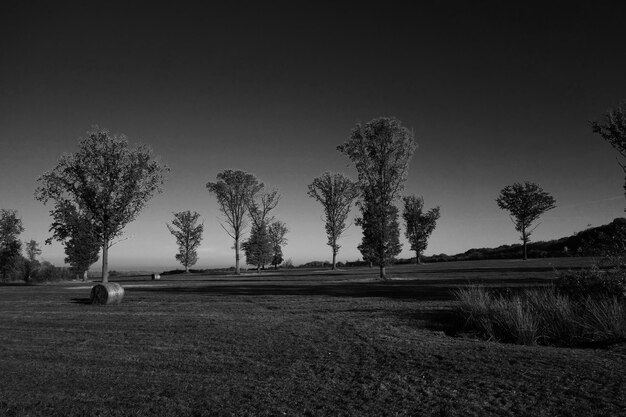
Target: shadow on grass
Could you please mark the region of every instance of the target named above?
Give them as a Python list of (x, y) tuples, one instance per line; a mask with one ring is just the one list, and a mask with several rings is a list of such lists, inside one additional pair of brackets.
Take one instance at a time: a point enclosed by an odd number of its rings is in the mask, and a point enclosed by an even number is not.
[[(473, 284), (494, 284), (493, 280), (468, 279), (450, 279), (448, 280), (408, 280), (352, 282), (344, 281), (328, 283), (323, 282), (285, 281), (248, 281), (225, 282), (188, 286), (177, 286), (129, 288), (133, 291), (144, 291), (168, 294), (187, 294), (265, 296), (324, 296), (347, 297), (382, 297), (394, 299), (412, 299), (418, 301), (448, 301), (453, 299), (452, 293), (457, 287)], [(527, 288), (545, 285), (545, 280), (529, 278), (520, 278), (497, 282), (498, 287), (507, 288), (522, 287)]]
[(75, 304), (87, 304), (91, 305), (92, 303), (90, 298), (72, 298), (70, 301)]

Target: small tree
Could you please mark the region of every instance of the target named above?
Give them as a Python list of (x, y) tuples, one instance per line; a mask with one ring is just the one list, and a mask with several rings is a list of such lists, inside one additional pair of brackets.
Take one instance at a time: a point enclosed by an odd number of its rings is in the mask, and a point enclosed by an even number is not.
[(540, 186), (534, 183), (527, 181), (523, 183), (515, 183), (502, 189), (499, 196), (496, 201), (500, 208), (509, 211), (516, 230), (521, 233), (521, 239), (523, 243), (523, 259), (527, 260), (527, 244), (532, 233), (537, 228), (538, 224), (533, 227), (532, 224), (544, 213), (556, 207), (555, 204), (556, 200), (548, 193), (544, 191)]
[(25, 243), (26, 262), (25, 263), (25, 279), (28, 283), (31, 279), (32, 271), (36, 269), (40, 262), (36, 259), (42, 252), (39, 245), (35, 240), (31, 239), (31, 240)]
[[(626, 103), (621, 103), (618, 107), (605, 114), (600, 120), (591, 122), (591, 125), (593, 132), (598, 134), (615, 148), (623, 158), (626, 158)], [(626, 165), (619, 163), (624, 173), (626, 178)], [(626, 179), (625, 181), (624, 189), (626, 190)]]
[(22, 258), (21, 256), (22, 242), (19, 240), (19, 236), (24, 230), (21, 219), (18, 217), (17, 210), (12, 210), (0, 209), (0, 273), (4, 281), (9, 274), (14, 272), (19, 266)]
[(84, 212), (78, 209), (76, 205), (68, 201), (61, 201), (55, 204), (55, 209), (50, 212), (53, 220), (50, 230), (53, 234), (53, 237), (46, 240), (46, 244), (50, 244), (52, 239), (58, 240), (64, 247), (66, 256), (64, 261), (69, 264), (73, 273), (78, 276), (82, 276), (83, 281), (86, 281), (89, 268), (91, 265), (98, 261), (101, 244), (100, 240), (88, 215)]
[(197, 263), (198, 258), (197, 250), (202, 240), (203, 224), (197, 224), (200, 214), (196, 212), (185, 211), (181, 212), (173, 213), (174, 217), (172, 225), (167, 224), (168, 230), (175, 236), (179, 249), (178, 253), (174, 258), (181, 263), (185, 268), (186, 273), (189, 273), (189, 268)]
[(271, 263), (276, 269), (283, 261), (282, 246), (286, 245), (287, 241), (285, 236), (288, 231), (288, 229), (284, 222), (279, 221), (275, 221), (269, 225), (268, 230), (269, 239), (271, 244), (272, 250), (272, 258)]
[(74, 204), (77, 210), (85, 214), (99, 240), (102, 251), (102, 283), (108, 282), (108, 251), (116, 237), (120, 236), (125, 226), (136, 218), (149, 200), (156, 194), (161, 192), (165, 179), (164, 175), (169, 169), (155, 160), (150, 149), (143, 145), (134, 149), (130, 148), (127, 138), (123, 135), (110, 134), (107, 130), (95, 127), (87, 136), (79, 141), (79, 150), (72, 154), (63, 155), (54, 169), (45, 173), (38, 179), (39, 185), (35, 194), (37, 199), (46, 204), (50, 199), (59, 204)]
[(421, 254), (426, 250), (428, 239), (436, 227), (436, 223), (440, 216), (440, 208), (436, 207), (423, 214), (423, 208), (424, 202), (422, 197), (410, 196), (405, 196), (403, 199), (404, 206), (403, 215), (406, 227), (405, 234), (411, 245), (411, 250), (415, 251), (416, 255), (416, 265), (421, 263)]
[(240, 273), (240, 240), (246, 227), (246, 216), (249, 204), (263, 187), (263, 186), (254, 175), (241, 171), (225, 170), (217, 175), (217, 182), (208, 182), (206, 186), (210, 194), (214, 194), (217, 199), (220, 210), (224, 216), (226, 225), (220, 223), (222, 227), (230, 237), (234, 239), (235, 261), (236, 261), (235, 270), (238, 276)]
[(397, 218), (398, 209), (393, 205), (400, 193), (406, 180), (410, 160), (417, 145), (411, 132), (400, 124), (399, 120), (390, 117), (376, 118), (364, 125), (358, 124), (352, 131), (350, 138), (342, 145), (338, 146), (338, 150), (350, 158), (355, 165), (358, 175), (358, 184), (362, 201), (359, 205), (363, 216), (359, 223), (363, 229), (362, 253), (367, 260), (380, 266), (380, 278), (386, 279), (385, 267), (393, 261), (396, 255), (400, 252), (401, 246), (397, 240), (399, 234)]
[(357, 185), (344, 174), (325, 172), (321, 176), (314, 179), (312, 183), (308, 186), (308, 195), (322, 204), (325, 216), (325, 228), (328, 238), (327, 244), (331, 247), (333, 259), (332, 262), (332, 269), (336, 270), (336, 257), (341, 246), (337, 242), (348, 226), (346, 222), (352, 203), (358, 195), (358, 190)]
[(277, 205), (281, 197), (275, 189), (273, 191), (262, 194), (257, 201), (253, 199), (248, 201), (248, 210), (252, 225), (251, 234), (249, 240), (245, 243), (246, 263), (257, 266), (257, 271), (260, 272), (261, 267), (271, 262), (272, 258), (272, 244), (269, 236), (268, 227), (274, 218), (269, 214)]
[(246, 263), (254, 266), (257, 268), (257, 272), (260, 272), (261, 268), (272, 261), (273, 254), (272, 245), (270, 240), (267, 226), (264, 223), (259, 226), (253, 224), (249, 239), (242, 244), (243, 249), (246, 257)]

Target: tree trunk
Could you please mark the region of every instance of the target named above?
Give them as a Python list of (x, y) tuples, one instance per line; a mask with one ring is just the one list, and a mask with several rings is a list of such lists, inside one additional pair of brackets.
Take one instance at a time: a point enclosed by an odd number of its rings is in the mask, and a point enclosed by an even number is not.
[(332, 270), (336, 270), (336, 252), (334, 251), (333, 250), (332, 266)]
[(108, 281), (109, 274), (108, 267), (108, 255), (109, 243), (108, 239), (105, 239), (102, 250), (102, 283), (107, 283)]
[(416, 265), (421, 265), (422, 262), (421, 261), (420, 253), (416, 251)]
[(527, 239), (525, 228), (522, 232), (523, 248), (523, 259), (526, 260), (527, 260)]
[(235, 240), (235, 252), (236, 262), (235, 271), (236, 275), (240, 275), (240, 267), (239, 263), (240, 263), (239, 244), (239, 237), (236, 237)]
[(257, 266), (257, 273), (260, 273), (261, 269), (261, 265), (259, 263)]
[(386, 280), (386, 273), (385, 266), (380, 265), (380, 277), (382, 280)]
[(187, 273), (188, 275), (189, 271), (189, 267), (187, 266), (185, 266), (185, 273)]
[(83, 274), (83, 278), (82, 279), (83, 281), (87, 281), (88, 277), (88, 270), (85, 270)]
[(373, 268), (373, 264), (372, 261), (369, 261), (369, 267), (370, 269)]

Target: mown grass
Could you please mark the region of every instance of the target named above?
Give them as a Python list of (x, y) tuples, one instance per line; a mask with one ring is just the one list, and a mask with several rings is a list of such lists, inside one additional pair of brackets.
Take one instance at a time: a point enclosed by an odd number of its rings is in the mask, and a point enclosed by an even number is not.
[[(126, 297), (122, 305), (101, 307), (84, 304), (90, 290), (80, 288), (82, 284), (0, 287), (0, 416), (83, 416), (324, 415), (545, 416), (573, 415), (620, 416), (625, 408), (626, 352), (621, 344), (607, 349), (573, 349), (508, 345), (446, 335), (454, 333), (452, 289), (465, 279), (461, 267), (456, 276), (427, 266), (391, 269), (402, 279), (384, 284), (371, 279), (376, 271), (358, 270), (329, 274), (317, 272), (243, 277), (195, 276), (158, 282), (126, 280)], [(515, 286), (533, 281), (535, 271), (507, 272)]]

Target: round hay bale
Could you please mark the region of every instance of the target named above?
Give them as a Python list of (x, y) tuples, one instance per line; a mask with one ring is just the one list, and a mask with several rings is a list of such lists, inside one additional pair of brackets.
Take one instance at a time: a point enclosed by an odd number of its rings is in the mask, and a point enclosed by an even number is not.
[(154, 273), (152, 275), (152, 280), (159, 280), (160, 278), (160, 274)]
[(106, 305), (113, 304), (118, 304), (122, 301), (124, 294), (124, 289), (120, 284), (116, 283), (102, 283), (92, 287), (90, 299), (92, 304)]

